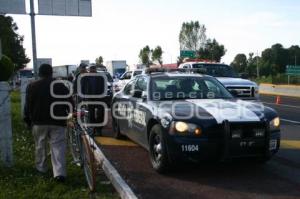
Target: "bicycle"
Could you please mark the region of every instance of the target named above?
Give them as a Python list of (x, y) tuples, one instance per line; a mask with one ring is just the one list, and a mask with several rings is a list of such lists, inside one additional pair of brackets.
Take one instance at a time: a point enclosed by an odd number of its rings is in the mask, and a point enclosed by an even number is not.
[[(96, 176), (97, 168), (96, 159), (94, 154), (95, 146), (88, 140), (93, 138), (89, 137), (93, 135), (93, 129), (89, 128), (84, 125), (86, 123), (88, 115), (88, 111), (84, 110), (84, 109), (69, 115), (68, 120), (68, 126), (67, 131), (69, 143), (70, 150), (73, 158), (73, 162), (79, 166), (83, 167), (84, 172), (90, 191), (94, 192), (96, 183)], [(82, 123), (77, 122), (79, 121), (83, 121)]]

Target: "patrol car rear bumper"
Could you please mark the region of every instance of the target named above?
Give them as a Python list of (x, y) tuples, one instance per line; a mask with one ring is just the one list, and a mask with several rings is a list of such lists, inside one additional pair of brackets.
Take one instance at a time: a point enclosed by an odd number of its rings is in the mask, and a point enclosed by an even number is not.
[(260, 138), (249, 138), (241, 139), (231, 138), (230, 130), (228, 124), (225, 124), (223, 132), (219, 132), (224, 135), (217, 139), (212, 139), (197, 137), (184, 137), (180, 136), (168, 135), (166, 139), (167, 149), (170, 160), (174, 161), (179, 159), (190, 160), (195, 160), (195, 161), (211, 159), (212, 160), (218, 160), (225, 161), (231, 159), (237, 158), (256, 157), (270, 157), (275, 154), (279, 150), (280, 146), (280, 131), (271, 132), (267, 129), (264, 137)]

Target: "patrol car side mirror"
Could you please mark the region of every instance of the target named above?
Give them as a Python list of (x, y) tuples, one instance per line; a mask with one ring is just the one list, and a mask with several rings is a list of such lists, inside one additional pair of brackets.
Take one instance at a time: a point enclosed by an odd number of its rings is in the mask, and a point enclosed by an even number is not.
[(144, 91), (142, 92), (142, 96), (141, 96), (143, 100), (147, 100), (147, 93), (148, 92)]
[(138, 98), (142, 98), (142, 93), (144, 93), (140, 90), (134, 90), (133, 95), (133, 97)]

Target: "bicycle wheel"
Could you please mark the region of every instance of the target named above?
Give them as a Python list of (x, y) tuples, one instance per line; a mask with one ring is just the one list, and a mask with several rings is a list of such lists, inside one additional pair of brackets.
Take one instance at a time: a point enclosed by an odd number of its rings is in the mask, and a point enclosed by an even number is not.
[(83, 147), (82, 145), (82, 151), (83, 167), (85, 176), (89, 187), (90, 191), (94, 191), (95, 190), (96, 178), (96, 160), (93, 152), (91, 148), (92, 148), (87, 139), (85, 135), (81, 135)]
[(67, 130), (69, 145), (71, 154), (74, 162), (76, 163), (80, 163), (80, 146), (77, 144), (79, 144), (76, 137), (78, 132), (76, 132), (76, 128), (74, 127), (68, 127)]

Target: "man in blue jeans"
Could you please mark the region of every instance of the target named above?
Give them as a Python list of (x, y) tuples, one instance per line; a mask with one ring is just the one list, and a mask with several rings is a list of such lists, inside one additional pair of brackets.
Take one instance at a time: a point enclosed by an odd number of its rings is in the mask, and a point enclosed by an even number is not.
[[(35, 166), (38, 172), (42, 173), (46, 173), (48, 169), (47, 164), (47, 141), (49, 141), (51, 154), (51, 159), (53, 171), (53, 175), (56, 181), (61, 182), (65, 182), (66, 172), (66, 120), (61, 118), (67, 116), (67, 112), (71, 111), (66, 103), (67, 103), (72, 107), (71, 98), (56, 98), (53, 94), (62, 96), (63, 95), (67, 95), (69, 91), (62, 82), (53, 84), (54, 79), (52, 77), (52, 67), (47, 64), (42, 64), (39, 69), (39, 73), (40, 79), (29, 84), (26, 91), (26, 101), (24, 109), (24, 121), (31, 126), (35, 144)], [(52, 88), (53, 93), (51, 93), (51, 83), (53, 90)]]

